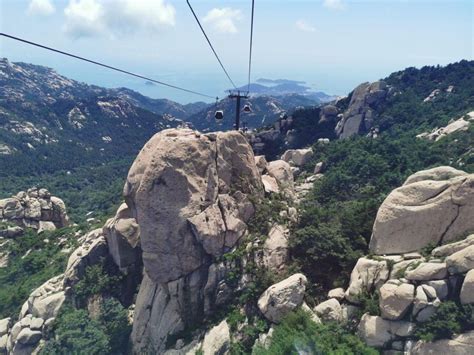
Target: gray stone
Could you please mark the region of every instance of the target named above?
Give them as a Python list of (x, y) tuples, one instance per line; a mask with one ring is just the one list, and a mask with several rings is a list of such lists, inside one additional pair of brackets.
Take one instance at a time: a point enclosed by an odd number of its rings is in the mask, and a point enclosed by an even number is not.
[(307, 280), (303, 274), (295, 274), (280, 282), (269, 287), (260, 297), (258, 301), (258, 307), (267, 319), (274, 323), (278, 323), (290, 312), (298, 307), (302, 304)]
[(8, 318), (0, 319), (0, 336), (2, 336), (5, 334), (7, 334), (10, 328), (12, 320), (9, 316)]
[(41, 331), (36, 331), (29, 328), (23, 328), (20, 332), (17, 338), (18, 342), (24, 345), (33, 345), (37, 343), (38, 343), (42, 336), (42, 335)]
[(462, 304), (473, 304), (474, 302), (474, 270), (470, 270), (466, 275), (465, 279), (464, 279), (460, 293), (460, 300)]
[(328, 300), (321, 303), (314, 308), (314, 312), (322, 319), (328, 321), (332, 321), (341, 322), (343, 319), (343, 314), (341, 306), (338, 300), (334, 298)]
[(209, 332), (207, 332), (204, 338), (202, 346), (202, 351), (204, 355), (225, 354), (230, 347), (230, 330), (226, 320), (224, 320), (216, 326), (212, 328)]
[(446, 300), (449, 292), (448, 283), (446, 280), (435, 280), (433, 281), (429, 281), (428, 280), (427, 285), (432, 287), (434, 288), (436, 292), (436, 296), (442, 301)]
[(334, 298), (338, 300), (338, 301), (342, 301), (345, 297), (345, 292), (343, 288), (337, 288), (330, 290), (328, 293), (328, 298)]
[(43, 326), (44, 322), (45, 321), (41, 318), (32, 318), (31, 321), (30, 325), (30, 329), (35, 330), (41, 330)]
[(469, 231), (474, 229), (474, 183), (474, 174), (457, 176), (450, 178), (451, 175), (442, 173), (446, 168), (440, 167), (427, 171), (419, 172), (417, 177), (410, 177), (404, 185), (392, 191), (379, 208), (374, 225), (369, 249), (376, 254), (397, 254), (418, 251), (431, 244), (437, 244), (449, 242)]
[(455, 242), (441, 246), (436, 248), (432, 251), (432, 255), (435, 257), (446, 257), (457, 252), (462, 250), (472, 245), (474, 245), (474, 234), (472, 234), (465, 239), (461, 241)]
[(446, 278), (448, 274), (447, 272), (446, 263), (437, 263), (427, 262), (425, 263), (421, 263), (419, 266), (412, 270), (408, 270), (405, 275), (408, 280), (417, 281), (421, 281), (438, 280)]
[(288, 235), (288, 229), (280, 225), (276, 225), (271, 228), (268, 236), (265, 240), (262, 251), (263, 253), (263, 263), (266, 268), (272, 271), (279, 271), (284, 268), (289, 258)]
[(408, 284), (395, 285), (386, 283), (379, 290), (380, 294), (379, 307), (380, 305), (381, 314), (383, 318), (391, 320), (401, 320), (405, 315), (413, 302), (415, 289), (414, 285)]
[(389, 276), (389, 271), (387, 263), (385, 260), (376, 260), (365, 258), (359, 258), (351, 274), (349, 286), (345, 294), (345, 298), (349, 301), (356, 304), (358, 303), (358, 296), (365, 291), (366, 292), (371, 292), (375, 289), (379, 289), (387, 280)]
[(446, 259), (446, 263), (448, 267), (449, 272), (452, 274), (464, 273), (474, 268), (474, 244), (451, 255)]

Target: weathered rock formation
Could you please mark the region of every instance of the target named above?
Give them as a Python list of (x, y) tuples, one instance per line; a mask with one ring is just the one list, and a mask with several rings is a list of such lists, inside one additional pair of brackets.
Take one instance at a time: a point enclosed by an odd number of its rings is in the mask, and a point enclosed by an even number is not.
[[(69, 224), (69, 220), (64, 202), (60, 199), (50, 194), (48, 190), (44, 189), (31, 188), (26, 192), (22, 191), (10, 198), (0, 200), (0, 220), (11, 222), (23, 227), (33, 228), (40, 232), (46, 230), (52, 230), (64, 227)], [(4, 232), (9, 234), (9, 230)]]
[(355, 88), (351, 95), (349, 106), (337, 124), (336, 129), (336, 133), (339, 138), (347, 138), (356, 134), (369, 132), (372, 127), (377, 116), (377, 109), (385, 100), (389, 92), (389, 86), (383, 81), (378, 81), (373, 83), (364, 83)]
[(370, 244), (371, 251), (378, 255), (389, 254), (406, 253), (419, 250), (429, 245), (437, 246), (454, 240), (467, 232), (474, 230), (474, 175), (465, 173), (448, 167), (440, 167), (417, 173), (408, 178), (404, 185), (391, 192), (378, 211)]
[(255, 164), (253, 153), (244, 136), (237, 132), (219, 133), (202, 135), (190, 130), (165, 130), (155, 135), (144, 147), (131, 167), (124, 190), (125, 199), (132, 216), (140, 226), (140, 239), (144, 269), (144, 276), (137, 299), (132, 336), (134, 350), (152, 349), (162, 351), (169, 336), (177, 334), (208, 314), (231, 294), (225, 283), (226, 265), (213, 261), (233, 248), (244, 235), (247, 228), (246, 222), (253, 216), (254, 209), (251, 199), (260, 197), (263, 190), (258, 169)]
[(464, 116), (459, 118), (455, 120), (454, 119), (449, 122), (449, 124), (444, 127), (436, 128), (430, 133), (426, 132), (420, 134), (415, 137), (420, 138), (424, 138), (430, 140), (437, 141), (453, 133), (463, 131), (467, 131), (474, 120), (474, 111), (471, 111)]
[[(473, 353), (472, 332), (459, 335), (452, 339), (430, 343), (416, 340), (415, 331), (420, 324), (432, 321), (443, 302), (452, 301), (467, 305), (474, 304), (474, 236), (465, 234), (473, 229), (474, 184), (473, 176), (449, 167), (441, 167), (415, 173), (407, 179), (404, 185), (391, 193), (379, 209), (373, 231), (370, 249), (377, 254), (359, 259), (354, 268), (346, 291), (339, 289), (331, 290), (328, 295), (330, 299), (318, 305), (314, 310), (323, 320), (344, 321), (351, 319), (350, 313), (357, 314), (350, 309), (364, 303), (363, 299), (377, 295), (379, 316), (364, 314), (358, 323), (358, 335), (369, 345), (388, 353), (401, 351), (407, 354), (468, 354)], [(439, 245), (426, 257), (426, 246)]]

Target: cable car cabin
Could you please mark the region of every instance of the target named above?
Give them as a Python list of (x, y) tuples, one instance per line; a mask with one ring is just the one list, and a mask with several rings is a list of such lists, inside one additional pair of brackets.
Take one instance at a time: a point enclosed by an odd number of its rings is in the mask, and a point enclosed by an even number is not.
[(252, 112), (251, 107), (250, 109), (250, 104), (249, 106), (248, 104), (244, 106), (243, 111), (243, 112), (248, 113)]
[(219, 110), (215, 112), (215, 119), (217, 123), (221, 123), (224, 117), (224, 114), (222, 110)]

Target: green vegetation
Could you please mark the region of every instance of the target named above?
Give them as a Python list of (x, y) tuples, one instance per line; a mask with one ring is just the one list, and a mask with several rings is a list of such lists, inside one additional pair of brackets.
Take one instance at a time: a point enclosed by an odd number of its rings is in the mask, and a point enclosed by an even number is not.
[(318, 354), (363, 354), (367, 355), (372, 354), (378, 354), (377, 351), (367, 346), (358, 338), (350, 333), (340, 325), (334, 323), (324, 324), (317, 324), (311, 320), (309, 315), (301, 310), (299, 310), (288, 315), (280, 324), (275, 327), (271, 340), (270, 347), (266, 349), (260, 346), (255, 349), (253, 354), (258, 355), (283, 355), (307, 353)]
[(380, 315), (379, 300), (379, 295), (378, 291), (371, 293), (364, 291), (357, 296), (358, 303), (360, 304), (360, 308), (357, 313), (359, 313), (357, 318), (361, 318), (363, 314), (368, 313), (373, 316), (377, 316)]
[(103, 294), (118, 296), (122, 278), (122, 276), (118, 271), (114, 263), (109, 259), (104, 259), (101, 263), (87, 267), (84, 277), (74, 286), (75, 295), (78, 301), (83, 303), (91, 296)]
[(128, 338), (131, 330), (131, 326), (128, 322), (126, 311), (119, 302), (113, 299), (107, 299), (103, 301), (98, 319), (91, 319), (87, 310), (68, 308), (64, 308), (53, 325), (54, 338), (46, 343), (46, 345), (41, 352), (42, 355), (64, 354), (123, 354), (127, 353), (128, 347)]
[(0, 178), (0, 198), (6, 198), (22, 190), (24, 191), (34, 186), (47, 188), (52, 194), (64, 200), (69, 215), (72, 221), (80, 223), (85, 221), (87, 212), (93, 212), (92, 217), (102, 221), (114, 214), (122, 199), (122, 192), (127, 173), (135, 157), (131, 157), (118, 160), (112, 160), (101, 165), (82, 166), (66, 171), (62, 170), (50, 173), (41, 174), (36, 172), (32, 169), (28, 174), (20, 175), (9, 174)]
[(451, 338), (456, 334), (474, 329), (474, 306), (460, 306), (451, 301), (441, 303), (436, 312), (427, 322), (419, 324), (416, 331), (416, 336), (425, 341), (432, 341), (440, 339)]
[(465, 133), (461, 133), (434, 143), (415, 138), (414, 132), (400, 134), (395, 138), (388, 134), (383, 134), (377, 139), (362, 137), (334, 141), (327, 145), (315, 144), (314, 149), (316, 153), (313, 162), (324, 161), (326, 165), (324, 178), (316, 182), (313, 190), (302, 206), (300, 222), (295, 229), (291, 240), (292, 254), (297, 263), (306, 275), (326, 289), (345, 282), (356, 260), (367, 252), (373, 224), (378, 208), (388, 193), (402, 184), (409, 175), (415, 172), (432, 166), (449, 165), (468, 171), (474, 171), (474, 163), (469, 155), (463, 156), (471, 147), (474, 130)]
[(79, 229), (72, 227), (70, 228), (65, 228), (51, 232), (46, 231), (39, 235), (33, 230), (28, 229), (23, 236), (8, 241), (7, 246), (7, 251), (10, 255), (8, 267), (0, 268), (0, 318), (11, 317), (16, 317), (22, 304), (25, 302), (31, 292), (49, 279), (64, 272), (69, 254), (67, 250), (72, 251), (76, 244), (75, 232)]

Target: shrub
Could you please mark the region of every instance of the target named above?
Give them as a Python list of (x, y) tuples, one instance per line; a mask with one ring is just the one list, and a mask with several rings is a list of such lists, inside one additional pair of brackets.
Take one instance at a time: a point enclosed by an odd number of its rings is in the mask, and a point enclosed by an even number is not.
[(106, 260), (102, 260), (101, 263), (87, 267), (84, 277), (74, 286), (75, 295), (80, 302), (83, 302), (90, 296), (103, 293), (110, 295), (114, 295), (118, 293), (118, 288), (121, 281), (121, 276), (110, 273), (106, 271), (107, 266), (109, 266)]
[(127, 346), (131, 329), (128, 319), (127, 310), (115, 299), (111, 298), (105, 300), (101, 307), (101, 312), (98, 320), (103, 325), (106, 334), (109, 339), (109, 343), (112, 354), (117, 354), (126, 353)]
[(258, 355), (276, 355), (299, 354), (303, 353), (320, 354), (379, 354), (376, 350), (367, 346), (358, 338), (339, 325), (334, 323), (320, 324), (313, 322), (308, 314), (301, 310), (291, 313), (278, 325), (275, 328), (271, 339), (271, 343), (268, 349), (258, 346), (254, 349), (253, 354)]
[(418, 325), (416, 332), (416, 336), (425, 341), (432, 341), (440, 339), (445, 339), (452, 338), (453, 334), (460, 333), (472, 320), (472, 316), (470, 313), (471, 308), (464, 308), (460, 307), (455, 303), (451, 301), (448, 301), (441, 304), (434, 315), (426, 322)]
[(97, 321), (89, 318), (87, 311), (83, 310), (76, 310), (68, 308), (61, 313), (56, 322), (54, 328), (55, 338), (47, 343), (41, 352), (42, 355), (71, 354), (83, 354), (100, 355), (110, 353), (110, 347), (108, 338), (105, 332), (105, 328)]

